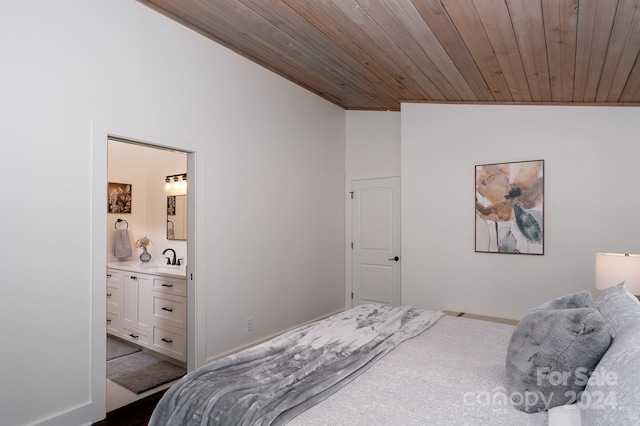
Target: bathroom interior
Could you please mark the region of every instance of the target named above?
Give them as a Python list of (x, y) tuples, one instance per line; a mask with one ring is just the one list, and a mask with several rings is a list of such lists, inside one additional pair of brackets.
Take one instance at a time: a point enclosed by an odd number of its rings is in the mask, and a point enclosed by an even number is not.
[[(186, 369), (186, 321), (187, 209), (188, 178), (187, 173), (187, 153), (118, 139), (109, 138), (108, 150), (107, 251), (107, 349), (112, 344), (125, 344), (136, 349), (137, 356), (144, 354), (165, 363), (175, 376), (180, 376), (179, 370)], [(126, 377), (113, 378), (115, 363), (126, 364), (129, 357), (119, 357), (111, 362), (107, 354), (107, 413), (170, 386), (176, 379), (147, 390), (123, 387), (119, 384), (127, 381)], [(148, 367), (136, 374), (155, 375), (154, 368)], [(139, 379), (132, 372), (128, 380), (134, 382)], [(149, 244), (144, 248), (140, 247), (147, 239)], [(127, 375), (126, 369), (117, 374)], [(178, 366), (176, 373), (171, 369)]]

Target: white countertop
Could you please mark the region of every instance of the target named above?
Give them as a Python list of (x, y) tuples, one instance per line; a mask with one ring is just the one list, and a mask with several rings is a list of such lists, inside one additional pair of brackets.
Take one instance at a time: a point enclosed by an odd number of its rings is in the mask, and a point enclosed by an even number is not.
[(181, 264), (179, 268), (170, 267), (166, 267), (166, 265), (152, 263), (152, 262), (145, 263), (138, 261), (126, 261), (122, 262), (110, 262), (106, 265), (109, 268), (154, 275), (168, 275), (168, 276), (184, 278), (186, 277), (186, 266)]

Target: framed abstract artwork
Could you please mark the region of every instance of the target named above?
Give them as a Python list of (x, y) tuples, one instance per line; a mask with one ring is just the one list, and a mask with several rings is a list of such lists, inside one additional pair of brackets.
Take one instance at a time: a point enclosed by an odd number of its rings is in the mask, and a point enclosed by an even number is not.
[(475, 165), (475, 252), (544, 255), (544, 160)]
[(132, 185), (130, 184), (108, 182), (108, 213), (131, 213), (132, 209)]
[(176, 197), (174, 196), (167, 196), (167, 215), (172, 216), (176, 215)]

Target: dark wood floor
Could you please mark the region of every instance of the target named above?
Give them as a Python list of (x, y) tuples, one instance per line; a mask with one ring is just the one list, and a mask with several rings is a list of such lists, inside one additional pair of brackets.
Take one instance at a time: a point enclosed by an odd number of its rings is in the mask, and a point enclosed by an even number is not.
[(125, 406), (108, 413), (106, 419), (96, 423), (94, 423), (94, 426), (147, 426), (153, 410), (166, 390), (163, 390), (148, 396), (131, 404)]

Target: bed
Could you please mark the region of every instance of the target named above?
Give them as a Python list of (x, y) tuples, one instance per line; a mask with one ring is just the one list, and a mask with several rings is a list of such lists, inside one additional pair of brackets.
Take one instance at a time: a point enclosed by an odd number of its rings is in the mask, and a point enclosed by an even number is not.
[[(637, 388), (640, 384), (640, 305), (622, 284), (604, 292), (597, 300), (597, 313), (602, 315), (613, 338), (594, 370), (605, 375), (613, 371), (617, 378), (604, 383), (587, 383), (583, 393), (591, 398), (530, 413), (514, 407), (505, 361), (519, 326), (445, 315), (441, 313), (407, 306), (363, 305), (283, 334), (272, 340), (210, 363), (190, 373), (170, 388), (161, 399), (151, 417), (150, 425), (280, 424), (297, 425), (383, 425), (392, 424), (415, 425), (542, 425), (639, 424)], [(595, 404), (595, 395), (613, 395), (605, 404)]]

